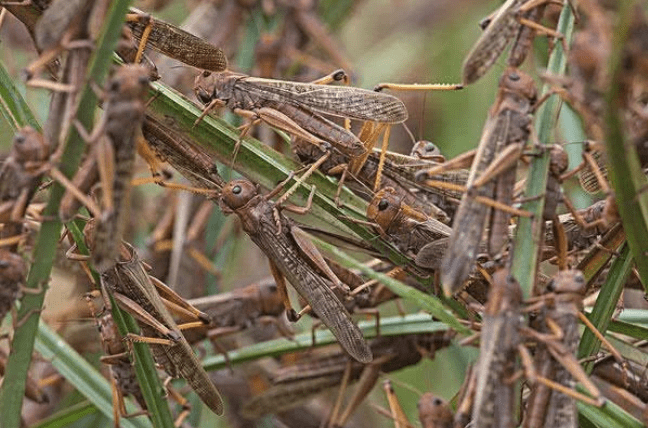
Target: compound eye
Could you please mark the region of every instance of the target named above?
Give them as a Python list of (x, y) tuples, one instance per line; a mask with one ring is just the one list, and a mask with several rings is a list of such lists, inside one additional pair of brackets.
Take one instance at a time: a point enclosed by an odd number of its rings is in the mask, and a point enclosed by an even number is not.
[(196, 95), (199, 100), (204, 104), (207, 104), (211, 102), (211, 97), (209, 93), (203, 89), (199, 88)]
[(387, 200), (383, 199), (382, 198), (378, 205), (378, 209), (381, 211), (382, 211), (386, 210), (389, 206), (389, 202)]

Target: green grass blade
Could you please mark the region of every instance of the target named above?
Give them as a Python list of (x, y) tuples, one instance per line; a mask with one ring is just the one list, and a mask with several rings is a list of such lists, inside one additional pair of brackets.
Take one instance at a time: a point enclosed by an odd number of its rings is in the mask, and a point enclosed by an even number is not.
[[(644, 428), (643, 424), (611, 401), (607, 401), (605, 405), (600, 408), (579, 402), (577, 402), (577, 406), (580, 413), (582, 415), (597, 426), (603, 428), (615, 427), (632, 428)], [(584, 392), (584, 388), (577, 386), (577, 388), (580, 392)]]
[(70, 406), (48, 417), (32, 427), (33, 428), (64, 428), (86, 416), (96, 414), (99, 412), (96, 406), (94, 406), (90, 401), (83, 401), (83, 402)]
[(19, 127), (29, 125), (37, 130), (41, 129), (39, 124), (24, 99), (19, 92), (5, 68), (0, 62), (0, 111), (15, 131)]
[[(315, 344), (312, 343), (312, 332), (302, 333), (290, 339), (282, 338), (259, 343), (232, 351), (228, 352), (229, 361), (233, 365), (255, 360), (263, 357), (276, 356), (291, 352), (295, 352), (309, 349), (315, 346), (322, 346), (337, 342), (329, 330), (316, 330), (315, 335)], [(380, 329), (381, 336), (389, 336), (420, 333), (427, 333), (447, 330), (447, 324), (432, 320), (429, 314), (411, 314), (403, 317), (398, 317), (381, 318)], [(206, 358), (203, 363), (205, 370), (217, 370), (227, 367), (227, 363), (223, 355), (217, 355)], [(367, 339), (376, 336), (376, 325), (375, 320), (358, 322), (358, 325)]]
[[(616, 305), (622, 292), (626, 281), (634, 265), (634, 261), (630, 253), (629, 248), (626, 244), (612, 264), (605, 284), (601, 288), (600, 292), (590, 316), (588, 317), (599, 332), (605, 335), (612, 316), (616, 309)], [(586, 329), (581, 339), (577, 356), (581, 359), (594, 354), (598, 352), (601, 344), (592, 331), (588, 329)], [(589, 373), (593, 368), (593, 362), (585, 364), (585, 368)]]
[[(525, 196), (529, 201), (523, 204), (521, 208), (534, 214), (533, 218), (523, 217), (519, 218), (513, 245), (514, 250), (512, 266), (512, 274), (519, 282), (525, 295), (529, 295), (535, 282), (538, 259), (538, 244), (543, 239), (539, 234), (542, 228), (538, 227), (538, 222), (544, 221), (542, 217), (545, 196), (550, 153), (546, 152), (533, 160), (528, 175)], [(552, 95), (539, 108), (536, 115), (535, 127), (540, 144), (545, 145), (551, 144), (553, 135), (561, 105), (561, 101), (557, 95)], [(564, 74), (567, 62), (567, 56), (560, 43), (556, 43), (548, 62), (547, 71), (550, 75), (560, 76)], [(570, 6), (565, 1), (556, 30), (563, 34), (568, 47), (570, 45), (573, 31), (574, 19)], [(541, 94), (545, 94), (551, 89), (549, 84), (543, 86)]]

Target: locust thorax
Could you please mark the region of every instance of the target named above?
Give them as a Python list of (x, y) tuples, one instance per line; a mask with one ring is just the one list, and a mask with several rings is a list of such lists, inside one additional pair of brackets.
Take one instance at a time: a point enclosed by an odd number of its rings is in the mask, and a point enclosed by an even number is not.
[(386, 187), (377, 192), (367, 209), (367, 218), (377, 224), (386, 231), (399, 213), (401, 206), (401, 200), (394, 189), (391, 187)]
[(228, 182), (223, 188), (220, 200), (222, 205), (223, 204), (228, 208), (232, 210), (236, 210), (244, 206), (254, 197), (258, 194), (257, 186), (249, 181), (240, 179)]

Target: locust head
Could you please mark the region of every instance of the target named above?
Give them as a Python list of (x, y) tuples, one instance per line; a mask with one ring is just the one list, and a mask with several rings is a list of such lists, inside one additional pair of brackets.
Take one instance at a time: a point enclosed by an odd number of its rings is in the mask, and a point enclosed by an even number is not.
[(258, 195), (258, 190), (257, 186), (248, 180), (240, 179), (228, 182), (223, 188), (219, 201), (219, 205), (224, 213), (230, 213), (245, 206), (251, 199)]
[(372, 221), (378, 224), (384, 231), (388, 230), (391, 224), (401, 209), (401, 201), (395, 190), (391, 187), (387, 187), (378, 191), (367, 209), (367, 218)]
[(12, 152), (11, 156), (19, 163), (24, 165), (28, 162), (33, 162), (37, 163), (45, 161), (48, 155), (49, 149), (43, 137), (39, 132), (28, 126), (27, 126), (19, 130), (14, 137), (13, 142)]
[(205, 70), (198, 75), (195, 79), (194, 86), (194, 91), (198, 99), (204, 104), (209, 104), (215, 100), (219, 100), (225, 102), (232, 97), (233, 84), (234, 84), (239, 75), (228, 72), (215, 73)]
[(556, 293), (557, 294), (574, 294), (582, 297), (585, 293), (587, 285), (587, 282), (582, 272), (575, 269), (571, 269), (558, 272), (554, 277), (547, 285), (547, 291)]

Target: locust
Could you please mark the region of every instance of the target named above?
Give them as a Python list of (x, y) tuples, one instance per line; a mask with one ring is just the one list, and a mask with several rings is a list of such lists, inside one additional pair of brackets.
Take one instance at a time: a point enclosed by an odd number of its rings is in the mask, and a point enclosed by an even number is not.
[[(300, 228), (279, 211), (279, 207), (270, 199), (283, 189), (283, 183), (266, 195), (260, 195), (257, 186), (246, 180), (234, 180), (226, 184), (223, 188), (219, 204), (224, 213), (235, 213), (240, 219), (244, 230), (269, 259), (272, 273), (282, 293), (286, 293), (284, 277), (286, 278), (311, 307), (326, 326), (330, 329), (341, 345), (356, 360), (367, 363), (372, 360), (371, 351), (365, 341), (359, 328), (354, 324), (349, 313), (330, 287), (328, 281), (342, 290), (346, 288), (330, 270), (322, 257)], [(288, 205), (280, 208), (296, 212), (305, 212), (304, 208), (299, 208)], [(290, 310), (289, 319), (297, 319), (286, 298), (286, 309)], [(315, 270), (314, 266), (326, 274), (326, 279)]]
[(446, 295), (455, 292), (463, 282), (472, 268), (482, 237), (489, 211), (492, 211), (489, 222), (490, 228), (487, 243), (488, 254), (494, 256), (501, 251), (508, 238), (508, 229), (511, 213), (528, 216), (528, 213), (511, 208), (515, 175), (515, 167), (531, 131), (532, 117), (537, 101), (536, 89), (532, 77), (514, 68), (508, 68), (500, 80), (497, 97), (487, 119), (467, 183), (467, 192), (463, 197), (453, 223), (453, 231), (447, 251), (443, 258), (441, 266), (441, 278)]
[(489, 22), (485, 30), (466, 57), (463, 64), (463, 84), (469, 84), (473, 83), (485, 74), (495, 62), (507, 46), (514, 38), (519, 37), (519, 50), (514, 50), (511, 60), (508, 65), (516, 67), (522, 63), (528, 49), (529, 41), (534, 35), (521, 34), (523, 25), (556, 37), (562, 40), (562, 36), (556, 32), (538, 25), (533, 19), (539, 19), (540, 15), (535, 9), (547, 2), (547, 0), (507, 0), (497, 11)]
[[(134, 368), (131, 363), (126, 345), (112, 317), (109, 300), (104, 299), (104, 307), (101, 313), (97, 314), (94, 303), (92, 301), (92, 294), (87, 294), (86, 300), (100, 334), (102, 347), (105, 355), (100, 358), (101, 363), (109, 365), (112, 378), (111, 386), (113, 387), (113, 419), (117, 428), (121, 416), (133, 416), (146, 413), (147, 407), (143, 394), (136, 377)], [(132, 395), (144, 412), (127, 415), (123, 397)]]
[(129, 197), (136, 153), (136, 140), (141, 134), (141, 126), (144, 119), (145, 99), (148, 92), (149, 81), (147, 68), (137, 65), (124, 65), (118, 69), (108, 81), (105, 111), (101, 121), (90, 136), (79, 126), (80, 133), (89, 141), (94, 143), (92, 156), (96, 159), (103, 187), (102, 199), (103, 203), (96, 227), (92, 254), (94, 267), (99, 272), (103, 272), (111, 268), (118, 257), (120, 241), (125, 227), (129, 209)]
[(0, 167), (0, 223), (8, 223), (0, 236), (4, 238), (17, 235), (22, 232), (22, 221), (30, 201), (36, 191), (42, 176), (47, 168), (47, 161), (49, 157), (49, 148), (41, 133), (28, 126), (18, 130), (14, 137), (11, 151)]
[(420, 423), (423, 428), (452, 428), (453, 414), (448, 403), (441, 398), (429, 392), (422, 395), (417, 404)]
[[(352, 174), (347, 167), (351, 159), (336, 149), (332, 149), (330, 157), (319, 167), (325, 174), (333, 176), (341, 176), (339, 184), (344, 184), (360, 197), (369, 201), (373, 198), (375, 183), (379, 182), (382, 187), (393, 187), (402, 198), (403, 202), (418, 210), (426, 213), (444, 223), (449, 223), (462, 193), (440, 188), (432, 188), (414, 179), (417, 171), (432, 168), (439, 165), (435, 162), (416, 158), (392, 152), (386, 152), (381, 170), (381, 154), (377, 151), (371, 152), (360, 169)], [(295, 139), (292, 144), (292, 148), (302, 162), (313, 163), (327, 152), (301, 139)], [(442, 181), (448, 181), (460, 185), (464, 185), (467, 178), (467, 171), (453, 171), (446, 174), (438, 175), (433, 178)]]
[(445, 241), (447, 247), (447, 239), (452, 232), (451, 228), (437, 220), (404, 204), (402, 199), (392, 187), (385, 187), (378, 192), (367, 208), (367, 218), (378, 225), (381, 233), (387, 240), (391, 242), (402, 252), (413, 257), (417, 266), (434, 269), (438, 267), (441, 254), (439, 250), (439, 241)]
[(200, 329), (194, 329), (184, 332), (189, 342), (195, 342), (207, 336), (211, 339), (244, 330), (252, 326), (262, 323), (271, 323), (277, 325), (280, 332), (287, 336), (291, 336), (282, 325), (278, 317), (283, 314), (285, 310), (282, 299), (274, 279), (269, 278), (229, 292), (189, 300), (188, 303), (205, 313), (211, 321), (205, 327), (202, 335)]
[[(452, 411), (449, 405), (446, 401), (430, 392), (422, 394), (417, 404), (419, 419), (422, 428), (452, 428), (454, 416)], [(385, 380), (383, 386), (391, 412), (390, 416), (394, 421), (394, 428), (409, 428), (414, 427), (407, 418), (403, 409), (400, 403), (390, 380)]]
[(26, 264), (22, 257), (15, 253), (2, 248), (0, 248), (0, 320), (4, 319), (11, 309), (24, 283), (27, 270)]
[(476, 369), (476, 384), (472, 415), (472, 423), (475, 428), (495, 427), (510, 428), (516, 426), (515, 416), (515, 385), (512, 379), (517, 368), (516, 358), (521, 342), (521, 336), (519, 332), (523, 319), (521, 312), (522, 292), (518, 283), (509, 273), (508, 269), (500, 269), (494, 273), (487, 303), (483, 317), (483, 324), (480, 342), (480, 354)]
[(194, 85), (195, 94), (200, 101), (207, 105), (205, 112), (217, 105), (225, 105), (236, 113), (252, 119), (260, 119), (271, 125), (310, 142), (322, 148), (328, 148), (330, 144), (349, 156), (358, 157), (366, 151), (360, 139), (344, 128), (323, 117), (322, 114), (366, 121), (373, 121), (385, 124), (395, 124), (404, 122), (408, 116), (405, 106), (398, 98), (389, 95), (347, 86), (327, 86), (315, 84), (256, 78), (228, 71), (213, 73), (206, 71), (196, 77)]
[(194, 313), (203, 325), (207, 320), (206, 316), (190, 306), (176, 294), (158, 281), (154, 283), (145, 271), (137, 253), (130, 245), (123, 244), (120, 248), (120, 260), (110, 269), (101, 274), (101, 280), (104, 287), (112, 293), (120, 306), (136, 318), (142, 331), (142, 336), (129, 334), (128, 339), (149, 344), (156, 362), (162, 366), (170, 377), (184, 377), (203, 402), (215, 413), (219, 415), (223, 414), (223, 403), (220, 395), (199, 362), (165, 305), (159, 293), (186, 312)]
[(200, 69), (215, 71), (224, 71), (227, 67), (227, 59), (221, 49), (210, 44), (198, 37), (173, 25), (158, 19), (154, 19), (148, 15), (132, 7), (131, 13), (127, 15), (127, 24), (135, 37), (140, 41), (140, 45), (135, 62), (139, 61), (145, 46), (149, 45), (158, 52)]
[[(575, 269), (559, 271), (547, 285), (547, 291), (553, 294), (537, 321), (537, 330), (526, 330), (527, 333), (539, 340), (540, 346), (536, 354), (535, 362), (537, 377), (527, 404), (528, 410), (523, 424), (523, 428), (553, 427), (557, 426), (569, 428), (578, 426), (577, 410), (574, 397), (600, 407), (604, 402), (597, 387), (589, 380), (575, 356), (580, 338), (578, 327), (578, 318), (583, 319), (581, 312), (583, 298), (587, 284), (582, 273)], [(575, 377), (594, 398), (573, 391)]]
[(179, 132), (175, 130), (171, 124), (158, 119), (152, 116), (147, 115), (142, 128), (144, 137), (157, 157), (167, 162), (187, 179), (191, 181), (194, 186), (211, 190), (219, 190), (225, 182), (218, 172), (218, 168), (214, 162), (207, 154), (200, 150), (191, 142)]
[[(341, 414), (332, 416), (331, 421), (333, 426), (344, 426), (355, 410), (377, 382), (379, 373), (395, 371), (418, 363), (424, 354), (433, 359), (436, 351), (450, 344), (453, 334), (445, 332), (426, 333), (398, 336), (390, 336), (378, 337), (371, 342), (371, 348), (375, 358), (373, 362), (365, 364), (350, 360), (348, 356), (338, 351), (325, 352), (320, 356), (312, 357), (303, 362), (278, 369), (272, 373), (272, 384), (268, 390), (250, 400), (244, 407), (243, 412), (250, 417), (256, 418), (269, 413), (277, 413), (293, 407), (327, 389), (340, 385), (344, 377), (348, 378), (345, 384), (360, 382), (352, 398), (347, 401), (347, 407)], [(344, 391), (339, 391), (341, 396)]]

